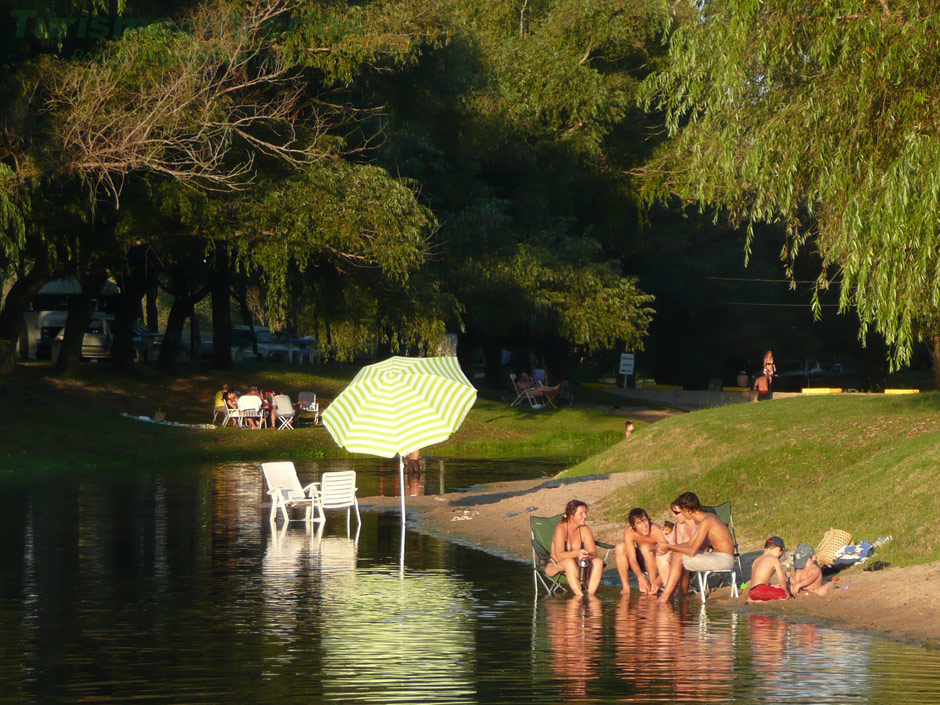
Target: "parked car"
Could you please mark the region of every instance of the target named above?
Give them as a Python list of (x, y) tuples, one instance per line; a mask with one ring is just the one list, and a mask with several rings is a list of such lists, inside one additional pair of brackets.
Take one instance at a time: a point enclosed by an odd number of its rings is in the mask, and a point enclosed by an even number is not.
[(776, 362), (776, 373), (773, 380), (773, 387), (778, 390), (799, 389), (809, 386), (811, 382), (819, 381), (823, 376), (823, 370), (816, 359), (789, 359)]
[[(113, 355), (112, 345), (114, 320), (109, 317), (92, 318), (83, 337), (81, 356), (86, 359), (110, 359)], [(139, 357), (147, 359), (151, 356), (151, 351), (159, 348), (164, 336), (152, 332), (140, 323), (134, 323), (133, 347)], [(56, 332), (53, 340), (51, 358), (56, 358), (58, 348), (64, 339), (64, 326)]]
[[(236, 361), (251, 360), (277, 362), (288, 360), (289, 346), (278, 340), (268, 328), (257, 326), (254, 329), (257, 342), (257, 355), (254, 354), (249, 326), (241, 325), (232, 327), (230, 333), (230, 344), (232, 360)], [(212, 355), (214, 348), (213, 341), (205, 341), (202, 345), (202, 353), (205, 358)]]

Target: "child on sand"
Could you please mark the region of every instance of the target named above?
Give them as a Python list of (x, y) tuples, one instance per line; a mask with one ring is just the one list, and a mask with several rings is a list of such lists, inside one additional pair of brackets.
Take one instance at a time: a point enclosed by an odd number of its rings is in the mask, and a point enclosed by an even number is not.
[[(763, 554), (754, 561), (751, 568), (751, 586), (748, 591), (747, 601), (752, 602), (789, 599), (790, 595), (787, 589), (787, 578), (784, 572), (780, 558), (786, 551), (782, 537), (772, 536), (765, 541)], [(769, 584), (775, 576), (780, 587), (776, 587)]]
[(795, 572), (790, 581), (790, 591), (794, 597), (811, 595), (826, 596), (833, 588), (834, 584), (830, 582), (823, 584), (823, 578), (821, 569), (818, 565), (814, 550), (809, 544), (799, 544), (793, 555), (793, 564)]

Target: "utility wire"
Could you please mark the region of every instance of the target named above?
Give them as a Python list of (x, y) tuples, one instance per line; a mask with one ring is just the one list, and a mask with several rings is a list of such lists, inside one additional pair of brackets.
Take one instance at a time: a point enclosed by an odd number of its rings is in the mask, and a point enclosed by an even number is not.
[[(705, 279), (720, 281), (754, 282), (759, 283), (791, 283), (791, 279), (776, 279), (754, 278), (730, 277), (725, 277), (709, 276)], [(802, 284), (816, 284), (817, 280), (793, 280), (793, 283)]]
[[(787, 307), (810, 308), (810, 304), (771, 303), (749, 302), (729, 301), (731, 302), (723, 302), (727, 305), (748, 306), (771, 307)], [(838, 307), (840, 304), (818, 304), (822, 307)]]

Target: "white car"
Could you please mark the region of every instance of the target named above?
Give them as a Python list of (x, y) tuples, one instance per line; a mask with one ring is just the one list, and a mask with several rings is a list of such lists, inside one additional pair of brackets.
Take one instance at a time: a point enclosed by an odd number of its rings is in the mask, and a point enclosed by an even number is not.
[(257, 344), (257, 356), (254, 355), (249, 326), (233, 326), (231, 330), (230, 344), (233, 361), (249, 360), (254, 358), (260, 361), (279, 362), (287, 360), (289, 352), (288, 346), (278, 340), (267, 327), (254, 327)]

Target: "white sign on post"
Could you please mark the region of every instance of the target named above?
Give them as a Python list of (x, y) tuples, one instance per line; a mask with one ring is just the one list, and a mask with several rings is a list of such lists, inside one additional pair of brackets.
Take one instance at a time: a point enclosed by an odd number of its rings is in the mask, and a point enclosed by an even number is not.
[(621, 353), (619, 373), (625, 375), (630, 375), (634, 373), (634, 369), (635, 355), (632, 353)]

